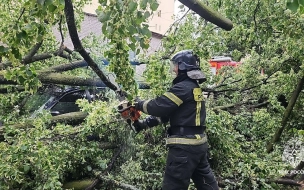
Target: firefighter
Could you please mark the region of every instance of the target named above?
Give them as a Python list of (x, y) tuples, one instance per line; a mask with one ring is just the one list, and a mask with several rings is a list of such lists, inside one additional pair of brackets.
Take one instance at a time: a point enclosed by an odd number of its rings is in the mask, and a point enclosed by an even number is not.
[(190, 183), (190, 179), (192, 179), (197, 190), (219, 190), (216, 180), (208, 162), (207, 155), (208, 148), (207, 139), (205, 132), (206, 128), (205, 123), (206, 112), (204, 98), (199, 84), (207, 80), (200, 68), (199, 58), (190, 50), (184, 50), (175, 54), (171, 60), (171, 66), (176, 76), (170, 89), (162, 95), (154, 99), (135, 102), (135, 108), (145, 113), (151, 115), (146, 118), (135, 122), (134, 126), (137, 132), (160, 124), (169, 121), (170, 125), (167, 132), (166, 145), (169, 148), (167, 158), (165, 172), (162, 185), (162, 190), (187, 190)]

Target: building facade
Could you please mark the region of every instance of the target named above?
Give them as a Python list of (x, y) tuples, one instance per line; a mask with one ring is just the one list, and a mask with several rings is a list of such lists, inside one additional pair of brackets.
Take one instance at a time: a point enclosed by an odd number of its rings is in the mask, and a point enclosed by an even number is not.
[[(174, 8), (175, 0), (158, 0), (159, 6), (152, 16), (149, 21), (149, 28), (151, 32), (157, 33), (163, 35), (164, 35), (174, 21)], [(98, 0), (91, 0), (91, 4), (86, 5), (84, 8), (84, 12), (91, 14), (96, 14), (95, 10), (97, 9), (98, 5), (99, 5)]]
[[(149, 55), (158, 50), (161, 46), (161, 40), (163, 36), (173, 23), (174, 21), (174, 6), (175, 0), (158, 0), (159, 6), (150, 19), (148, 23), (150, 27), (149, 28), (152, 33), (152, 37), (150, 40), (150, 45), (146, 53)], [(78, 33), (80, 40), (87, 36), (92, 34), (98, 36), (102, 35), (102, 23), (98, 19), (95, 11), (99, 6), (98, 0), (91, 0), (91, 4), (84, 6), (84, 19), (81, 25), (80, 30)], [(64, 43), (69, 49), (74, 49), (73, 44), (70, 38), (66, 36)], [(136, 66), (136, 74), (140, 77), (145, 69), (145, 65)], [(54, 29), (54, 33), (58, 41), (62, 41), (61, 40), (60, 32), (56, 29)], [(130, 52), (130, 60), (136, 59), (134, 52)]]

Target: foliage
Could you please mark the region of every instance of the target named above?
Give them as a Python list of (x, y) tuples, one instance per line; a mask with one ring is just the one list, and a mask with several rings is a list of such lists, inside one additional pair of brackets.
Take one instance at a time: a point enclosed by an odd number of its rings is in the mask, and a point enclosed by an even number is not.
[[(208, 81), (201, 86), (210, 97), (205, 100), (208, 109), (206, 122), (210, 148), (210, 161), (213, 169), (220, 182), (225, 184), (225, 189), (283, 189), (282, 185), (270, 182), (282, 176), (278, 171), (291, 169), (289, 164), (282, 161), (282, 154), (285, 144), (291, 137), (304, 138), (303, 88), (295, 104), (279, 142), (275, 143), (273, 152), (267, 153), (266, 148), (276, 132), (281, 126), (287, 106), (297, 85), (303, 76), (303, 18), (290, 10), (303, 10), (302, 1), (292, 1), (288, 3), (273, 0), (257, 1), (228, 1), (214, 0), (208, 4), (233, 21), (234, 29), (228, 32), (224, 31), (189, 11), (179, 22), (174, 24), (163, 39), (161, 50), (148, 57), (144, 56), (151, 34), (146, 23), (158, 6), (156, 0), (122, 1), (111, 1), (101, 0), (97, 11), (98, 19), (103, 23), (101, 39), (110, 41), (107, 47), (102, 45), (100, 37), (92, 37), (82, 40), (84, 47), (91, 51), (90, 55), (106, 74), (114, 72), (119, 86), (133, 97), (139, 94), (141, 98), (152, 98), (165, 92), (170, 86), (173, 78), (169, 72), (169, 63), (165, 58), (182, 49), (193, 49), (201, 58), (201, 68), (206, 74)], [(39, 79), (41, 72), (51, 67), (79, 60), (79, 54), (75, 52), (68, 56), (69, 61), (53, 54), (62, 48), (53, 35), (53, 28), (58, 26), (65, 35), (67, 29), (64, 23), (64, 1), (60, 0), (18, 1), (6, 2), (2, 1), (0, 15), (3, 20), (0, 24), (1, 41), (0, 46), (0, 67), (3, 63), (11, 65), (0, 70), (0, 77), (16, 82), (11, 85), (0, 85), (9, 92), (0, 95), (0, 120), (6, 125), (0, 128), (1, 142), (0, 189), (62, 189), (65, 182), (95, 177), (96, 172), (110, 179), (124, 182), (142, 189), (160, 189), (165, 163), (166, 151), (164, 139), (166, 127), (161, 125), (136, 135), (115, 111), (118, 101), (115, 93), (107, 90), (104, 94), (109, 101), (96, 100), (90, 103), (82, 98), (77, 103), (88, 115), (83, 123), (72, 125), (62, 123), (52, 124), (50, 112), (43, 112), (34, 119), (25, 111), (24, 102), (37, 101), (32, 94), (46, 86)], [(133, 50), (148, 64), (144, 76), (152, 89), (139, 92), (134, 84), (134, 72), (128, 63), (129, 51)], [(243, 64), (237, 68), (225, 68), (216, 76), (211, 75), (207, 59), (217, 55), (228, 55)], [(49, 59), (36, 61), (26, 64), (26, 57), (36, 44), (43, 43), (36, 53), (40, 55), (52, 52)], [(90, 70), (75, 69), (65, 72), (70, 76), (88, 78), (93, 75)], [(83, 5), (89, 1), (73, 1), (78, 25), (83, 17), (81, 13)], [(101, 57), (107, 57), (111, 61), (110, 69), (102, 66)], [(103, 189), (117, 189), (114, 184), (103, 182)], [(93, 135), (98, 135), (98, 141), (87, 141)]]
[(291, 0), (287, 2), (287, 5), (288, 9), (292, 10), (293, 12), (297, 12), (299, 9), (299, 13), (302, 14), (304, 13), (304, 1), (300, 0)]
[(109, 57), (111, 64), (109, 70), (117, 74), (117, 82), (122, 85), (122, 88), (129, 93), (131, 97), (135, 94), (137, 94), (137, 89), (135, 84), (134, 86), (134, 71), (128, 63), (129, 51), (133, 51), (139, 54), (141, 49), (139, 48), (147, 49), (149, 46), (149, 39), (152, 35), (148, 28), (149, 27), (147, 20), (157, 8), (158, 4), (156, 0), (144, 0), (136, 1), (129, 0), (125, 1), (100, 1), (100, 5), (97, 10), (98, 18), (103, 24), (102, 29), (104, 36), (111, 41), (109, 41), (110, 49), (105, 52), (106, 57)]

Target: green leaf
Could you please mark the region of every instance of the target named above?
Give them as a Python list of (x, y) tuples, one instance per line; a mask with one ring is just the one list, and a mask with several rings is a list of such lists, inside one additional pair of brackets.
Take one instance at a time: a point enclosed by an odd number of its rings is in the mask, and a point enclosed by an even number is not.
[(300, 14), (304, 14), (304, 6), (301, 5), (299, 10)]
[(132, 1), (129, 3), (128, 9), (130, 13), (135, 11), (137, 8), (137, 3)]
[(110, 14), (112, 13), (108, 12), (103, 12), (98, 15), (98, 20), (103, 23), (104, 22), (108, 21), (110, 18)]
[(135, 51), (136, 48), (134, 43), (130, 43), (132, 44), (129, 44), (129, 47), (133, 50), (131, 51)]
[(156, 11), (159, 5), (157, 2), (152, 2), (154, 3), (150, 4), (150, 7), (152, 11)]
[(142, 9), (146, 9), (148, 0), (141, 0), (140, 5), (141, 10)]
[(147, 11), (144, 13), (144, 17), (147, 18), (151, 17), (150, 16), (150, 12), (148, 11)]
[(54, 12), (57, 8), (58, 7), (52, 4), (48, 6), (48, 8), (50, 12)]
[(28, 165), (24, 165), (23, 169), (24, 173), (28, 173), (29, 169), (30, 171), (30, 166)]
[(21, 57), (21, 53), (20, 55), (19, 49), (13, 48), (12, 47), (12, 52), (17, 59), (20, 59)]
[(149, 29), (145, 27), (141, 29), (141, 33), (144, 35), (148, 36), (149, 34), (150, 33), (151, 33)]
[(137, 49), (136, 52), (137, 56), (140, 52), (140, 49)]
[(25, 84), (23, 83), (27, 80), (21, 75), (20, 74), (17, 78), (17, 82), (20, 84)]
[(23, 145), (21, 146), (21, 150), (25, 151), (26, 149), (27, 151), (27, 146)]
[(44, 5), (45, 0), (37, 0), (37, 3), (41, 5)]
[(105, 22), (102, 26), (102, 33), (105, 34), (107, 33), (107, 24)]
[(33, 74), (31, 70), (27, 69), (26, 72), (27, 76), (32, 76)]
[(92, 167), (89, 165), (88, 164), (87, 169), (88, 171), (92, 171)]
[(183, 9), (184, 7), (184, 5), (182, 4), (178, 6), (179, 9)]
[(304, 6), (304, 0), (298, 0), (298, 2), (299, 4)]
[(17, 33), (16, 37), (19, 39), (22, 39), (27, 37), (27, 35), (25, 31), (23, 29), (21, 32)]
[(45, 0), (45, 5), (47, 6), (53, 4), (53, 0)]
[(1, 45), (0, 46), (0, 53), (3, 53), (8, 51), (8, 48)]
[(132, 25), (131, 24), (128, 28), (128, 30), (131, 35), (137, 33), (137, 32), (136, 28)]
[(291, 2), (287, 2), (287, 8), (294, 12), (296, 12), (299, 6), (298, 2), (299, 1), (295, 0)]

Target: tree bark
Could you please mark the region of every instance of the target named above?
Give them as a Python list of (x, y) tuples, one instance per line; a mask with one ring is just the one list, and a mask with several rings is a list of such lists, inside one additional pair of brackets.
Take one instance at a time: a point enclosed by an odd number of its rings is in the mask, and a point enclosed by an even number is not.
[(25, 62), (27, 62), (31, 60), (33, 56), (37, 53), (42, 44), (43, 41), (41, 41), (35, 44), (35, 45), (30, 51), (27, 56), (24, 57), (22, 61)]
[[(107, 87), (100, 79), (86, 78), (80, 78), (80, 77), (63, 74), (58, 73), (54, 73), (38, 72), (37, 78), (42, 82), (40, 83), (47, 84), (58, 84), (74, 86), (90, 86), (103, 87)], [(5, 79), (4, 76), (0, 75), (0, 84), (17, 85), (17, 82)]]
[[(58, 123), (64, 123), (68, 124), (73, 123), (78, 123), (82, 122), (86, 118), (88, 114), (84, 112), (73, 112), (65, 114), (64, 114), (57, 116), (52, 117), (49, 124), (50, 126), (55, 124)], [(32, 120), (30, 120), (25, 123), (22, 123), (11, 125), (11, 127), (16, 128), (29, 128), (34, 127), (32, 123)], [(4, 126), (1, 126), (0, 129), (0, 141), (4, 141), (3, 134), (5, 131), (5, 130)], [(8, 125), (6, 124), (4, 123), (4, 125)]]
[(278, 129), (277, 130), (272, 139), (270, 143), (268, 144), (267, 149), (267, 153), (270, 153), (273, 149), (273, 145), (277, 142), (278, 142), (281, 136), (284, 129), (286, 128), (289, 117), (290, 116), (294, 106), (300, 93), (303, 88), (304, 82), (304, 77), (302, 77), (298, 82), (298, 83), (295, 90), (294, 91), (286, 109), (284, 113), (283, 119), (282, 119), (281, 123), (281, 127)]
[[(25, 88), (21, 86), (19, 86), (13, 85), (15, 86), (10, 86), (11, 90), (12, 91), (8, 90), (8, 87), (0, 87), (0, 94), (5, 94), (13, 92), (21, 92), (25, 90)], [(0, 85), (1, 83), (1, 78), (0, 80)]]
[(89, 179), (85, 180), (75, 181), (64, 183), (62, 188), (65, 189), (83, 190), (92, 183), (93, 180)]
[(92, 69), (100, 78), (104, 83), (107, 86), (111, 89), (115, 91), (118, 89), (114, 84), (110, 82), (104, 74), (99, 68), (98, 66), (84, 49), (79, 38), (75, 22), (74, 15), (73, 5), (71, 0), (65, 0), (65, 6), (64, 10), (66, 18), (66, 22), (68, 26), (68, 28), (72, 43), (73, 43), (75, 51), (79, 52), (80, 54)]
[[(64, 189), (77, 189), (82, 190), (89, 186), (93, 181), (94, 180), (88, 179), (84, 179), (86, 180), (81, 180), (64, 183), (63, 186)], [(121, 188), (125, 190), (140, 190), (134, 186), (111, 179), (108, 178), (103, 176), (100, 176), (100, 179), (105, 182), (115, 186), (116, 187)]]
[(280, 178), (281, 179), (271, 180), (269, 181), (270, 183), (273, 182), (277, 184), (287, 185), (294, 186), (301, 186), (301, 184), (296, 181), (290, 179), (286, 179)]
[[(32, 63), (38, 61), (40, 61), (51, 58), (54, 56), (58, 56), (62, 57), (66, 59), (68, 59), (68, 55), (62, 54), (64, 53), (59, 54), (58, 52), (53, 52), (55, 53), (44, 53), (40, 54), (30, 57), (26, 57), (20, 62), (23, 64), (27, 64)], [(12, 62), (8, 61), (9, 62), (0, 63), (0, 71), (2, 68), (2, 70), (7, 68), (11, 66), (12, 66)]]
[(208, 21), (228, 31), (232, 29), (233, 27), (233, 23), (229, 19), (224, 17), (218, 13), (218, 12), (203, 4), (201, 0), (179, 0), (180, 2), (196, 13)]
[(80, 68), (88, 66), (87, 62), (83, 60), (79, 61), (77, 61), (72, 63), (59, 65), (54, 66), (47, 69), (42, 70), (42, 72), (57, 72), (55, 73), (63, 72), (76, 69), (76, 68)]
[(98, 174), (96, 178), (85, 190), (91, 190), (101, 182), (100, 176), (104, 175), (112, 170), (113, 167), (116, 160), (119, 156), (123, 150), (123, 146), (120, 146), (120, 148), (113, 156), (110, 163), (109, 164), (107, 168), (102, 174)]
[[(75, 76), (64, 74), (47, 72), (43, 71), (45, 72), (38, 72), (37, 74), (38, 79), (44, 84), (57, 84), (73, 86), (86, 86), (103, 87), (107, 87), (103, 81), (98, 78), (83, 78)], [(3, 75), (0, 75), (0, 84), (9, 85), (17, 85), (18, 83), (14, 81), (5, 79)], [(138, 85), (139, 85), (139, 89), (150, 89), (150, 87), (147, 83), (139, 82)], [(6, 91), (4, 87), (2, 87), (0, 93), (5, 93), (7, 90)]]
[(86, 78), (82, 78), (68, 75), (64, 74), (56, 73), (45, 73), (43, 72), (38, 75), (39, 80), (44, 84), (57, 84), (75, 86), (91, 86), (102, 87), (106, 87), (106, 85), (100, 79)]

